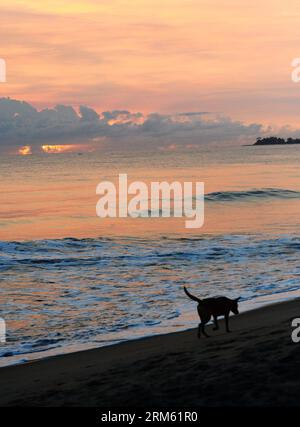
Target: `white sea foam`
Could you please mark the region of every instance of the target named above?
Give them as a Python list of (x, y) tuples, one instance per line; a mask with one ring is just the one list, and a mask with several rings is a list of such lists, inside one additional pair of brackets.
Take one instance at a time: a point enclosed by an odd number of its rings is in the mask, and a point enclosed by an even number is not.
[(66, 239), (3, 243), (0, 248), (1, 288), (1, 315), (7, 322), (7, 344), (0, 346), (1, 365), (29, 357), (42, 357), (49, 354), (58, 354), (73, 349), (105, 345), (122, 340), (191, 327), (198, 322), (195, 308), (182, 292), (182, 283), (186, 284), (194, 293), (202, 297), (221, 294), (233, 297), (242, 296), (243, 302), (284, 299), (286, 294), (300, 289), (299, 283), (300, 267), (299, 259), (300, 249), (300, 239), (296, 236), (223, 235), (194, 237), (189, 238), (165, 237), (157, 239)]

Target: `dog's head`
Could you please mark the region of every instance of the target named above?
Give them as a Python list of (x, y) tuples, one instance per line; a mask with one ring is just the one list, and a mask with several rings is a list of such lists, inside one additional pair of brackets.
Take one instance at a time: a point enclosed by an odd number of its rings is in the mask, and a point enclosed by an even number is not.
[(238, 306), (238, 302), (240, 299), (240, 297), (237, 298), (233, 300), (232, 299), (231, 310), (235, 315), (239, 314)]

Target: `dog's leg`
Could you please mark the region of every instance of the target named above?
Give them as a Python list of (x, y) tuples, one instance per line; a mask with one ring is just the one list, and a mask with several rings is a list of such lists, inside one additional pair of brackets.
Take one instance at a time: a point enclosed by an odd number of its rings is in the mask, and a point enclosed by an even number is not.
[(229, 329), (229, 314), (226, 314), (225, 317), (226, 330), (227, 332), (231, 332)]
[(209, 336), (205, 331), (205, 324), (207, 323), (202, 321), (201, 326), (201, 328), (202, 332), (205, 337), (209, 337)]
[(198, 331), (197, 335), (200, 340), (201, 336), (201, 323), (199, 323), (198, 327)]
[(213, 330), (218, 330), (219, 329), (217, 316), (214, 316), (215, 328), (214, 326)]

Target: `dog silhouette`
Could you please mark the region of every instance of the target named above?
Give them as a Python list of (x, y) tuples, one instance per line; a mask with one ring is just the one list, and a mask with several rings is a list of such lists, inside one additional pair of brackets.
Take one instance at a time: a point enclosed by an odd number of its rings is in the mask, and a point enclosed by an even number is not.
[(219, 330), (218, 321), (218, 316), (224, 316), (225, 318), (226, 331), (230, 333), (229, 326), (229, 315), (232, 311), (235, 315), (239, 314), (238, 307), (238, 302), (241, 297), (234, 299), (230, 299), (226, 297), (217, 297), (201, 299), (193, 295), (184, 287), (184, 290), (187, 296), (198, 303), (197, 310), (200, 318), (200, 322), (198, 328), (198, 338), (202, 337), (201, 336), (201, 331), (204, 336), (209, 337), (209, 335), (205, 331), (205, 324), (213, 317), (215, 325), (214, 330)]

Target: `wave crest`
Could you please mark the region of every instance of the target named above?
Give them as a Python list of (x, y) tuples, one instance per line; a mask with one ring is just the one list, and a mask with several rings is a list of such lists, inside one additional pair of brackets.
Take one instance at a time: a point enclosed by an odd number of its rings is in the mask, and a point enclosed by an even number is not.
[(205, 200), (209, 202), (224, 202), (231, 201), (250, 200), (271, 198), (282, 199), (289, 199), (300, 198), (300, 191), (288, 190), (289, 189), (266, 188), (260, 189), (254, 189), (238, 191), (231, 191), (213, 192), (205, 195)]

